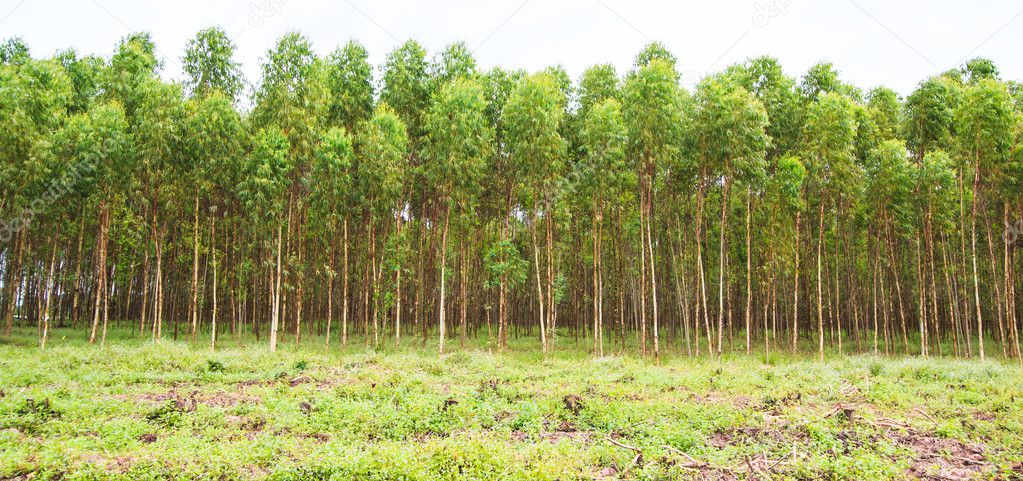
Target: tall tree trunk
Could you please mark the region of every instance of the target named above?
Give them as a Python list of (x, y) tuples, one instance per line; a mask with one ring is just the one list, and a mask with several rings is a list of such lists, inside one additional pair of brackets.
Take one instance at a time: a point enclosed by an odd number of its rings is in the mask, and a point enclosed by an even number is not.
[(728, 203), (731, 184), (731, 179), (726, 176), (723, 187), (720, 223), (719, 256), (719, 300), (717, 354), (720, 360), (723, 350), (723, 342), (726, 298), (725, 293), (726, 259), (727, 214)]
[[(751, 240), (752, 192), (751, 188), (747, 186), (747, 204), (746, 227), (746, 246), (747, 250), (746, 281), (746, 292), (747, 296), (745, 313), (746, 335), (746, 343), (747, 355), (752, 354), (752, 340), (751, 336), (752, 322), (751, 318), (752, 300), (752, 244)], [(765, 327), (764, 335), (766, 336), (767, 332)]]
[(53, 295), (54, 275), (58, 249), (59, 249), (58, 242), (60, 234), (60, 224), (58, 223), (52, 242), (53, 246), (47, 275), (45, 283), (45, 307), (42, 315), (40, 343), (40, 349), (45, 350), (50, 328), (50, 315)]
[(800, 270), (800, 253), (801, 245), (800, 234), (802, 217), (800, 211), (797, 211), (795, 220), (794, 265), (793, 304), (792, 333), (791, 349), (793, 353), (797, 352), (799, 336), (799, 324), (798, 320), (799, 312)]
[[(699, 185), (696, 227), (697, 260), (699, 269), (702, 312), (708, 347), (708, 355), (713, 356), (715, 351), (713, 341), (713, 336), (709, 317), (707, 295), (705, 269), (703, 259), (703, 244), (704, 232), (703, 225), (704, 217), (703, 213), (705, 202), (705, 183), (701, 180)], [(699, 336), (696, 336), (696, 354), (699, 355)]]
[(342, 316), (342, 347), (347, 346), (348, 338), (349, 302), (349, 242), (348, 219), (346, 216), (343, 222), (343, 268)]
[(276, 352), (277, 348), (279, 321), (280, 323), (281, 280), (282, 276), (283, 225), (283, 222), (279, 218), (277, 234), (276, 259), (274, 281), (272, 297), (272, 307), (270, 337), (269, 341), (271, 352)]
[(94, 345), (98, 333), (103, 297), (103, 291), (105, 290), (106, 264), (105, 237), (106, 239), (106, 221), (108, 208), (105, 201), (101, 201), (99, 209), (99, 231), (97, 237), (97, 243), (96, 282), (94, 308), (92, 327), (89, 342)]
[(980, 192), (980, 165), (975, 161), (974, 184), (974, 193), (972, 197), (971, 240), (971, 257), (973, 274), (974, 296), (977, 320), (977, 328), (979, 355), (982, 361), (985, 359), (985, 353), (983, 323), (980, 300), (979, 283), (979, 277), (977, 259), (977, 221), (978, 199)]
[(824, 240), (824, 196), (821, 192), (819, 215), (819, 224), (817, 250), (817, 299), (818, 303), (817, 307), (818, 321), (819, 347), (818, 352), (820, 361), (824, 360), (824, 326), (823, 321), (822, 270), (822, 257)]
[(191, 337), (194, 342), (197, 334), (199, 316), (197, 303), (198, 297), (199, 259), (199, 197), (197, 191), (194, 198), (194, 207), (193, 250), (193, 268), (191, 288), (190, 318), (191, 326)]
[(439, 310), (439, 354), (443, 355), (446, 336), (446, 312), (445, 305), (446, 283), (446, 255), (447, 239), (449, 227), (450, 213), (451, 208), (449, 204), (445, 209), (445, 217), (441, 245), (440, 287)]
[(21, 264), (24, 256), (25, 245), (28, 241), (26, 232), (23, 231), (17, 235), (15, 251), (15, 261), (8, 264), (10, 273), (8, 277), (8, 283), (5, 287), (7, 304), (7, 308), (5, 312), (5, 319), (4, 336), (10, 336), (12, 332), (15, 311), (16, 311), (21, 283), (20, 275), (22, 268)]
[(211, 333), (211, 351), (215, 351), (216, 347), (217, 333), (218, 296), (218, 266), (215, 247), (216, 231), (216, 220), (215, 216), (211, 216), (211, 222), (210, 243), (213, 268), (212, 304)]
[(647, 198), (647, 211), (646, 237), (650, 267), (651, 292), (652, 308), (652, 318), (654, 349), (655, 362), (659, 363), (660, 359), (659, 338), (659, 321), (657, 284), (657, 280), (651, 225), (653, 221), (653, 178), (651, 174), (651, 178)]
[(537, 298), (539, 306), (539, 323), (542, 352), (546, 356), (548, 348), (546, 332), (545, 307), (544, 298), (540, 274), (539, 253), (539, 247), (536, 234), (536, 209), (534, 206), (534, 214), (530, 223), (533, 243), (534, 259), (536, 276)]

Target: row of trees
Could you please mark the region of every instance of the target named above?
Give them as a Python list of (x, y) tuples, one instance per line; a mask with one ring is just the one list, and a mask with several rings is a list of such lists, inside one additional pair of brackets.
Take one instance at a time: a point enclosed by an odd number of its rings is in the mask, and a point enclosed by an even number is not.
[(455, 43), (432, 58), (413, 40), (392, 51), (376, 78), (365, 48), (354, 41), (321, 58), (303, 35), (289, 33), (267, 53), (247, 111), (238, 106), (246, 87), (226, 33), (214, 27), (198, 33), (184, 52), (184, 84), (162, 82), (153, 44), (146, 33), (125, 37), (109, 59), (67, 52), (35, 59), (18, 39), (7, 41), (0, 52), (0, 228), (0, 320), (5, 335), (18, 325), (37, 327), (42, 348), (52, 326), (86, 329), (91, 342), (104, 342), (109, 325), (130, 326), (144, 337), (208, 336), (213, 348), (222, 336), (269, 338), (271, 350), (310, 331), (326, 336), (326, 344), (435, 342), (442, 353), (447, 342), (481, 339), (503, 349), (512, 335), (536, 337), (544, 354), (568, 338), (592, 344), (593, 353), (632, 349), (658, 358), (666, 349), (690, 355), (719, 355), (727, 350), (901, 353), (1019, 358), (1019, 225), (1023, 212), (1023, 87), (1001, 80), (993, 63), (980, 59), (924, 81), (906, 100), (883, 86), (866, 92), (844, 82), (831, 64), (817, 64), (797, 81), (772, 58), (755, 58), (703, 79), (692, 92), (681, 87), (675, 57), (659, 43), (647, 46), (623, 76), (610, 65), (592, 66), (576, 83), (558, 66), (537, 73), (479, 68), (466, 45)]

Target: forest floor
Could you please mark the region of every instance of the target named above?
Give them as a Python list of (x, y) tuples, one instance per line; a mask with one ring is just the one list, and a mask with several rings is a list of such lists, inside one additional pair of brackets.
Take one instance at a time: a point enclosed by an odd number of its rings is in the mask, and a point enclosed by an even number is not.
[(863, 356), (835, 357), (821, 364), (810, 358), (778, 357), (765, 364), (762, 356), (726, 355), (723, 362), (667, 355), (659, 365), (630, 356), (593, 358), (567, 339), (546, 359), (534, 351), (535, 339), (522, 340), (502, 355), (449, 343), (453, 352), (439, 358), (434, 350), (419, 346), (368, 350), (360, 342), (324, 355), (321, 338), (310, 337), (297, 350), (289, 336), (275, 355), (262, 344), (239, 347), (234, 339), (222, 339), (222, 349), (211, 354), (207, 342), (144, 342), (120, 333), (103, 347), (87, 345), (78, 331), (56, 331), (46, 352), (36, 349), (32, 329), (0, 342), (0, 479), (268, 479), (403, 480), (832, 479), (1023, 480), (1023, 368), (1013, 363)]

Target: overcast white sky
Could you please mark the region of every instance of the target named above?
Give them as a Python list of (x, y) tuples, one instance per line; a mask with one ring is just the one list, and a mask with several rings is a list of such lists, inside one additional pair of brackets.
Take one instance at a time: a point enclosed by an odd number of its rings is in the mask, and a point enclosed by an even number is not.
[(1018, 0), (736, 0), (659, 2), (648, 0), (440, 0), (426, 1), (338, 0), (183, 0), (151, 2), (136, 0), (0, 0), (0, 37), (22, 36), (38, 57), (66, 47), (109, 56), (119, 38), (132, 31), (150, 31), (165, 65), (165, 78), (181, 79), (180, 56), (187, 41), (197, 30), (214, 24), (223, 27), (238, 45), (238, 56), (249, 82), (258, 81), (259, 63), (277, 38), (290, 30), (299, 30), (311, 39), (319, 53), (325, 54), (352, 37), (368, 46), (374, 64), (380, 65), (388, 52), (408, 38), (416, 38), (433, 53), (452, 41), (465, 40), (475, 51), (482, 67), (498, 65), (536, 70), (559, 62), (576, 78), (588, 65), (609, 62), (626, 71), (641, 46), (655, 39), (666, 43), (679, 58), (685, 84), (692, 85), (704, 74), (756, 55), (767, 54), (779, 57), (789, 74), (798, 76), (819, 59), (835, 62), (844, 79), (865, 88), (885, 84), (906, 95), (923, 78), (961, 64), (967, 57), (984, 56), (994, 59), (1005, 78), (1023, 79), (1023, 4)]

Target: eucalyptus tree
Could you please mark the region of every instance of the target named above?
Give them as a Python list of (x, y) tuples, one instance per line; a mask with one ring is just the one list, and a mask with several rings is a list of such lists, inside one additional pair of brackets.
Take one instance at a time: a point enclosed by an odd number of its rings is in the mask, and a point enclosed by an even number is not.
[(360, 124), (372, 116), (374, 108), (374, 91), (372, 67), (369, 61), (369, 53), (359, 41), (351, 40), (341, 48), (334, 51), (326, 60), (326, 81), (329, 94), (329, 104), (327, 108), (327, 125), (344, 127), (348, 132), (355, 132)]
[(993, 61), (989, 59), (981, 57), (977, 57), (966, 62), (960, 69), (962, 77), (967, 83), (974, 84), (983, 80), (999, 80), (1000, 71)]
[(483, 88), (474, 80), (459, 78), (443, 86), (437, 93), (426, 120), (428, 161), (425, 176), (433, 182), (441, 196), (440, 203), (443, 213), (443, 226), (441, 246), (439, 309), (439, 352), (443, 355), (446, 334), (445, 313), (447, 240), (452, 210), (460, 220), (470, 216), (474, 210), (482, 175), (494, 148), (494, 131), (486, 115), (487, 104)]
[[(327, 93), (322, 62), (313, 51), (309, 40), (297, 33), (289, 33), (282, 37), (268, 53), (263, 68), (262, 82), (255, 94), (255, 106), (252, 113), (252, 122), (258, 127), (279, 127), (289, 139), (293, 177), (289, 181), (287, 211), (287, 230), (289, 241), (289, 286), (295, 289), (294, 315), (296, 344), (300, 342), (301, 336), (304, 290), (304, 267), (303, 262), (306, 212), (305, 185), (301, 180), (308, 175), (319, 139), (327, 104)], [(297, 259), (291, 263), (292, 253), (297, 253)], [(285, 312), (291, 306), (285, 305)]]
[(287, 202), (285, 195), (290, 185), (290, 177), (294, 168), (291, 143), (281, 127), (266, 127), (259, 130), (254, 136), (252, 150), (246, 158), (243, 167), (243, 180), (238, 186), (238, 196), (243, 202), (258, 235), (276, 236), (275, 245), (267, 249), (268, 257), (265, 264), (271, 268), (269, 276), (270, 296), (270, 327), (269, 346), (271, 351), (276, 351), (280, 318), (281, 284), (284, 216)]
[[(378, 107), (370, 120), (362, 124), (356, 139), (358, 156), (356, 176), (359, 194), (363, 203), (365, 219), (365, 229), (369, 245), (369, 267), (371, 271), (371, 279), (365, 279), (373, 286), (373, 330), (372, 339), (375, 347), (379, 342), (378, 302), (381, 295), (379, 281), (383, 261), (376, 250), (376, 235), (378, 230), (382, 230), (377, 224), (377, 218), (391, 219), (392, 215), (396, 222), (400, 222), (405, 200), (403, 195), (408, 167), (409, 140), (406, 127), (397, 114), (386, 103)], [(396, 320), (400, 326), (400, 313)], [(366, 305), (366, 314), (371, 307)], [(396, 326), (396, 333), (401, 331)]]
[[(129, 127), (132, 135), (134, 152), (141, 160), (140, 164), (147, 187), (143, 190), (149, 194), (150, 226), (150, 235), (154, 243), (156, 260), (153, 324), (152, 334), (154, 338), (162, 338), (164, 296), (162, 263), (166, 220), (162, 214), (161, 202), (168, 200), (160, 195), (184, 176), (193, 179), (192, 164), (184, 159), (192, 157), (192, 152), (184, 150), (186, 109), (180, 86), (165, 84), (151, 77), (134, 90), (138, 96), (136, 114), (131, 120)], [(192, 287), (192, 302), (189, 314), (192, 336), (196, 335), (198, 312), (196, 304), (198, 273), (197, 246)], [(195, 242), (198, 246), (198, 193), (196, 193), (196, 219)]]
[(130, 123), (134, 122), (134, 118), (137, 114), (138, 105), (144, 96), (143, 89), (147, 88), (146, 83), (156, 78), (161, 65), (155, 55), (155, 47), (148, 33), (134, 33), (122, 39), (110, 60), (108, 68), (103, 70), (104, 76), (101, 83), (102, 89), (106, 100), (115, 100), (122, 103), (127, 117)]
[(547, 235), (547, 291), (546, 302), (543, 288), (537, 232), (538, 217), (542, 215), (547, 223), (549, 233), (552, 220), (554, 185), (563, 171), (566, 162), (567, 144), (560, 131), (565, 115), (566, 98), (556, 79), (548, 73), (536, 73), (521, 80), (509, 97), (504, 109), (504, 125), (506, 129), (506, 141), (513, 174), (519, 181), (519, 197), (528, 215), (532, 239), (541, 344), (544, 355), (549, 351), (548, 322), (552, 304), (553, 284), (553, 248), (551, 235)]
[(593, 353), (597, 356), (603, 356), (603, 270), (602, 239), (605, 204), (608, 199), (615, 201), (625, 184), (628, 171), (625, 155), (627, 133), (622, 113), (621, 105), (616, 99), (608, 97), (587, 108), (582, 131), (583, 147), (585, 154), (582, 160), (583, 187), (590, 200), (592, 225), (593, 269), (593, 332), (594, 340)]
[(835, 92), (826, 92), (816, 96), (809, 106), (804, 131), (804, 147), (810, 181), (818, 193), (817, 275), (817, 305), (819, 344), (818, 349), (819, 357), (823, 359), (824, 351), (823, 290), (823, 250), (826, 239), (824, 235), (825, 212), (828, 201), (839, 203), (842, 192), (846, 184), (855, 174), (855, 166), (853, 157), (856, 128), (852, 104), (848, 98)]
[(484, 176), (481, 203), (481, 211), (497, 224), (498, 240), (490, 245), (484, 257), (484, 267), (488, 275), (487, 279), (498, 291), (498, 349), (507, 349), (509, 303), (508, 295), (527, 280), (529, 263), (522, 258), (521, 249), (513, 241), (512, 211), (515, 205), (515, 191), (518, 181), (512, 164), (506, 139), (505, 108), (512, 93), (525, 74), (521, 71), (509, 71), (498, 67), (481, 74), (478, 81), (482, 85), (487, 102), (486, 114), (489, 122), (494, 131), (494, 148)]
[(870, 118), (877, 130), (878, 135), (881, 140), (890, 140), (898, 138), (903, 121), (903, 101), (894, 90), (886, 87), (876, 87), (869, 92), (867, 98), (867, 106)]
[(802, 135), (801, 128), (802, 115), (795, 79), (787, 75), (776, 58), (764, 56), (751, 59), (741, 66), (739, 71), (729, 76), (756, 97), (764, 107), (769, 119), (767, 133), (772, 140), (768, 148), (768, 158), (774, 163), (782, 156), (798, 153)]
[[(725, 292), (727, 221), (730, 191), (736, 178), (746, 185), (751, 197), (754, 185), (764, 173), (764, 160), (769, 141), (766, 131), (768, 123), (767, 113), (760, 101), (742, 87), (731, 84), (727, 79), (711, 78), (701, 82), (697, 89), (694, 100), (696, 112), (693, 121), (697, 124), (699, 143), (703, 157), (712, 164), (715, 177), (721, 178), (722, 194), (719, 240), (719, 299), (717, 353), (719, 357), (722, 353), (726, 297)], [(748, 299), (746, 313), (747, 337), (751, 328), (750, 303)], [(747, 349), (751, 342), (747, 339)]]
[[(939, 231), (943, 232), (953, 225), (956, 202), (955, 173), (952, 161), (948, 154), (940, 149), (926, 154), (913, 171), (914, 188), (912, 198), (915, 210), (918, 235), (918, 260), (920, 300), (922, 316), (920, 320), (921, 354), (926, 356), (929, 352), (929, 339), (932, 328), (935, 336), (934, 343), (941, 356), (942, 334), (939, 327), (938, 285), (939, 281), (936, 266), (934, 245), (938, 239)], [(955, 318), (954, 309), (948, 309), (949, 318)], [(928, 325), (928, 311), (933, 321)], [(948, 293), (951, 299), (953, 293), (950, 288)], [(958, 350), (958, 337), (954, 338)]]
[(341, 224), (343, 240), (343, 264), (341, 276), (343, 285), (342, 298), (342, 345), (347, 344), (349, 311), (348, 299), (349, 275), (349, 243), (348, 222), (352, 208), (356, 202), (353, 190), (355, 159), (353, 138), (344, 128), (334, 127), (323, 133), (312, 169), (311, 207), (314, 218), (319, 219), (328, 235), (329, 264), (325, 266), (327, 282), (327, 319), (325, 349), (329, 353), (332, 323), (334, 318), (334, 287), (337, 274), (335, 267), (337, 248), (337, 242), (333, 241)]
[[(42, 160), (34, 153), (62, 121), (72, 94), (72, 85), (60, 64), (51, 60), (20, 59), (16, 51), (9, 55), (12, 60), (0, 66), (0, 166), (0, 215), (11, 219), (12, 225), (4, 224), (4, 234), (19, 237), (16, 257), (20, 259), (30, 241), (26, 232), (32, 221), (33, 198), (28, 188), (32, 176), (26, 174), (39, 171), (38, 163)], [(8, 279), (4, 285), (7, 304), (4, 334), (9, 335), (13, 326), (13, 317), (18, 295), (20, 260), (16, 260), (14, 264), (7, 263)], [(4, 244), (12, 239), (0, 239)]]
[(822, 62), (814, 65), (806, 72), (800, 81), (798, 88), (804, 102), (812, 102), (818, 99), (819, 96), (829, 93), (835, 93), (844, 95), (849, 93), (849, 87), (841, 81), (838, 71), (831, 62)]
[[(791, 244), (791, 253), (793, 260), (793, 282), (792, 286), (793, 308), (793, 315), (790, 322), (791, 334), (791, 349), (794, 353), (798, 347), (798, 333), (800, 277), (800, 233), (802, 222), (802, 215), (806, 202), (804, 196), (807, 171), (803, 163), (798, 157), (786, 156), (778, 159), (772, 175), (768, 177), (766, 190), (771, 198), (771, 205), (779, 210), (780, 217), (793, 219), (793, 240)], [(769, 348), (766, 323), (767, 319), (765, 315), (765, 356), (768, 356)], [(771, 255), (777, 255), (772, 248)]]
[[(867, 162), (866, 176), (867, 180), (866, 196), (869, 200), (866, 207), (871, 217), (878, 220), (880, 225), (875, 234), (877, 238), (874, 256), (877, 268), (886, 265), (891, 269), (897, 295), (892, 297), (890, 287), (886, 289), (884, 272), (879, 274), (882, 303), (883, 330), (885, 342), (885, 352), (890, 352), (893, 341), (890, 335), (888, 316), (890, 298), (895, 297), (898, 304), (898, 312), (903, 334), (903, 343), (908, 353), (909, 346), (906, 334), (906, 317), (902, 302), (903, 298), (893, 236), (893, 230), (897, 234), (904, 232), (904, 227), (910, 224), (912, 213), (911, 199), (913, 186), (913, 168), (909, 161), (905, 144), (899, 140), (889, 140), (882, 143), (872, 151)], [(877, 316), (876, 312), (874, 318), (875, 326), (874, 351), (878, 353)]]
[(104, 74), (103, 70), (106, 66), (105, 60), (94, 55), (79, 56), (72, 48), (58, 53), (55, 58), (64, 68), (72, 86), (72, 94), (68, 107), (68, 112), (72, 114), (83, 112), (87, 110), (101, 93), (101, 84)]
[[(197, 201), (201, 193), (222, 194), (210, 197), (209, 256), (213, 261), (214, 274), (211, 328), (211, 348), (215, 349), (217, 332), (217, 313), (218, 271), (216, 243), (216, 224), (219, 211), (228, 209), (226, 204), (218, 204), (215, 200), (228, 198), (221, 189), (238, 181), (235, 174), (239, 172), (243, 148), (242, 140), (245, 136), (243, 121), (233, 106), (233, 99), (219, 90), (214, 90), (202, 97), (191, 99), (186, 105), (187, 119), (183, 128), (185, 156), (191, 164), (184, 178), (188, 178), (193, 184)], [(197, 301), (198, 277), (199, 215), (196, 209), (195, 216), (193, 266), (193, 303)], [(193, 332), (198, 325), (198, 314), (193, 317)], [(193, 305), (194, 312), (198, 313), (198, 307)]]
[[(211, 189), (218, 183), (209, 181), (219, 174), (239, 171), (228, 167), (231, 162), (237, 162), (240, 147), (239, 142), (242, 130), (240, 118), (232, 106), (245, 86), (239, 63), (234, 59), (236, 47), (223, 29), (212, 27), (200, 31), (187, 44), (182, 62), (186, 77), (185, 86), (192, 98), (189, 115), (188, 140), (190, 149), (188, 156), (193, 165), (190, 170), (194, 195), (193, 228), (193, 268), (191, 309), (193, 338), (199, 325), (198, 307), (200, 194)], [(216, 338), (217, 294), (217, 283), (215, 278), (213, 291), (214, 303), (212, 317), (211, 347), (215, 349)], [(212, 215), (210, 230), (210, 243), (214, 266), (214, 277), (217, 277), (215, 244), (215, 215)]]
[(21, 37), (11, 37), (4, 40), (0, 47), (0, 64), (7, 65), (16, 65), (21, 64), (31, 59), (30, 49)]
[(591, 109), (609, 99), (618, 99), (621, 95), (621, 81), (615, 68), (612, 64), (599, 64), (586, 69), (581, 76), (579, 82), (579, 94), (578, 98), (580, 118), (585, 119), (588, 115)]
[(177, 160), (178, 137), (172, 132), (167, 132), (176, 128), (177, 119), (164, 119), (145, 111), (151, 105), (166, 105), (169, 97), (180, 96), (180, 89), (166, 85), (160, 81), (157, 74), (161, 66), (156, 57), (155, 47), (148, 33), (135, 33), (123, 38), (118, 45), (99, 81), (101, 101), (116, 101), (122, 105), (134, 149), (139, 143), (150, 141), (142, 148), (159, 151), (158, 158), (143, 158), (139, 170), (141, 174), (137, 180), (141, 183), (142, 197), (136, 200), (140, 203), (148, 203), (151, 241), (154, 245), (157, 268), (154, 280), (153, 329), (154, 338), (162, 336), (163, 295), (162, 260), (162, 238), (165, 233), (160, 227), (166, 225), (164, 216), (160, 216), (161, 203), (169, 200), (162, 194), (171, 187), (173, 177), (169, 175), (171, 166), (166, 164), (166, 159)]
[[(971, 165), (973, 172), (973, 185), (971, 229), (971, 255), (980, 357), (985, 358), (983, 325), (977, 257), (977, 235), (978, 205), (985, 197), (984, 184), (986, 177), (1000, 174), (1008, 162), (1013, 142), (1015, 115), (1011, 97), (1004, 84), (988, 77), (977, 81), (966, 88), (961, 102), (955, 112), (955, 123), (960, 155)], [(994, 286), (998, 296), (999, 285), (995, 281)], [(991, 219), (985, 219), (989, 225)], [(989, 247), (992, 242), (989, 235)]]
[(646, 355), (646, 276), (649, 271), (653, 318), (654, 356), (659, 359), (660, 351), (659, 344), (656, 265), (652, 229), (658, 170), (678, 154), (682, 119), (682, 92), (678, 83), (679, 76), (670, 62), (656, 57), (645, 65), (639, 67), (627, 77), (623, 90), (623, 114), (628, 135), (628, 154), (638, 175), (640, 195), (640, 224), (641, 280), (640, 297), (641, 339), (642, 353)]
[(928, 152), (937, 149), (947, 150), (954, 147), (954, 118), (956, 110), (961, 101), (961, 87), (958, 82), (946, 76), (936, 76), (923, 81), (906, 100), (903, 117), (904, 125), (903, 129), (908, 148), (920, 158)]
[(607, 99), (615, 98), (620, 100), (621, 94), (621, 81), (614, 66), (610, 64), (603, 64), (590, 67), (584, 71), (579, 80), (576, 114), (569, 119), (576, 124), (573, 128), (575, 134), (572, 139), (572, 151), (576, 157), (581, 158), (585, 156), (585, 143), (582, 132), (585, 128), (586, 120), (589, 116), (590, 110)]
[(95, 258), (95, 273), (96, 285), (94, 289), (93, 318), (89, 339), (91, 343), (95, 343), (101, 315), (104, 320), (102, 339), (105, 341), (108, 298), (108, 267), (107, 263), (110, 232), (110, 214), (113, 204), (121, 195), (131, 175), (130, 171), (133, 147), (126, 116), (120, 105), (115, 102), (108, 103), (104, 102), (96, 105), (87, 112), (71, 119), (65, 127), (76, 139), (75, 145), (77, 152), (76, 161), (82, 164), (81, 170), (87, 174), (83, 180), (83, 188), (88, 191), (97, 206), (97, 222), (98, 228)]
[(660, 42), (655, 41), (648, 44), (638, 53), (635, 59), (634, 67), (639, 68), (646, 67), (654, 61), (661, 61), (668, 64), (669, 69), (676, 70), (678, 61), (676, 56), (670, 50), (667, 46)]

